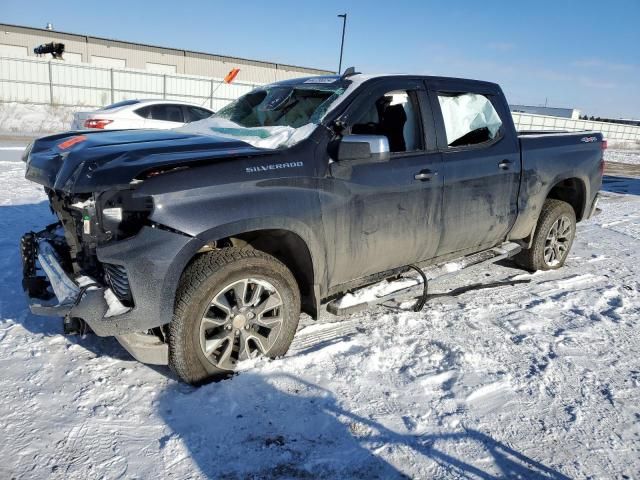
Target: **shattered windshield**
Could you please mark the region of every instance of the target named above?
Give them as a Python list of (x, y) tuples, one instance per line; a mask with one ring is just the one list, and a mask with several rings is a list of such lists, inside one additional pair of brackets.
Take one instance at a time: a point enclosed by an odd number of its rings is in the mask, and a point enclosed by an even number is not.
[(307, 84), (299, 84), (297, 85), (274, 85), (257, 89), (241, 97), (218, 112), (215, 117), (227, 119), (245, 128), (279, 126), (298, 128), (309, 123), (318, 123), (319, 119), (332, 101), (344, 91), (342, 86), (338, 87), (329, 85)]
[(260, 87), (241, 97), (218, 111), (214, 116), (188, 125), (180, 129), (187, 132), (232, 137), (262, 148), (274, 148), (289, 147), (310, 135), (334, 101), (344, 93), (346, 86), (345, 82), (332, 81), (323, 83), (321, 79), (311, 79), (299, 84), (277, 84)]

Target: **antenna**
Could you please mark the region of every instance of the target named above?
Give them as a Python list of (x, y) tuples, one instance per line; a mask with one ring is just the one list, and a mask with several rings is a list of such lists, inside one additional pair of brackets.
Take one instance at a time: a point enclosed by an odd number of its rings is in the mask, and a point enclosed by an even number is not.
[(356, 71), (355, 67), (351, 66), (352, 67), (348, 67), (341, 76), (342, 79), (361, 73)]
[(340, 54), (339, 66), (338, 70), (338, 74), (340, 74), (340, 72), (342, 64), (343, 52), (345, 33), (346, 27), (347, 13), (342, 14), (338, 15), (338, 17), (343, 19), (342, 37), (341, 41)]

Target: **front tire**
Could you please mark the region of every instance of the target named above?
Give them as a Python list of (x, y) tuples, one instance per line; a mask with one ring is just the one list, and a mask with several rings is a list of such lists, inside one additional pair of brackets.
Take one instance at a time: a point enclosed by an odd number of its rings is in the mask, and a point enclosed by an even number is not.
[(575, 213), (571, 205), (563, 201), (548, 198), (543, 205), (533, 238), (531, 248), (524, 250), (514, 258), (517, 264), (531, 271), (557, 269), (563, 266), (574, 241), (576, 229), (576, 220)]
[(233, 372), (238, 361), (258, 355), (262, 355), (273, 358), (284, 355), (289, 348), (298, 325), (300, 313), (300, 295), (296, 281), (286, 266), (270, 255), (251, 249), (225, 248), (196, 258), (183, 274), (177, 294), (173, 317), (169, 330), (169, 366), (185, 382), (195, 384), (227, 376)]

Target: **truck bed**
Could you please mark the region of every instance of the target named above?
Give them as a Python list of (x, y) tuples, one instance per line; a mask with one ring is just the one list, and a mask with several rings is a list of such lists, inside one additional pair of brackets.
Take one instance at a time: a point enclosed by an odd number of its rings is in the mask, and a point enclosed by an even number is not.
[(528, 235), (531, 226), (535, 224), (549, 188), (561, 182), (578, 192), (582, 201), (574, 206), (578, 221), (588, 217), (593, 208), (596, 195), (601, 186), (604, 163), (603, 151), (606, 146), (602, 133), (593, 131), (568, 132), (554, 131), (529, 131), (517, 133), (521, 152), (522, 174), (521, 189), (519, 193), (518, 219), (510, 234), (511, 238), (523, 238)]

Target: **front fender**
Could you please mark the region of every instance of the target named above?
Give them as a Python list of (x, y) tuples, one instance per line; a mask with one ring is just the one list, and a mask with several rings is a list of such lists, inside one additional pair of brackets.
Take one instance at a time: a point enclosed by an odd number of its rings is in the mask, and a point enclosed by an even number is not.
[[(318, 189), (319, 180), (312, 177), (287, 177), (219, 185), (202, 185), (186, 190), (168, 192), (155, 190), (152, 194), (154, 205), (154, 210), (150, 217), (153, 222), (184, 233), (206, 243), (217, 240), (259, 230), (279, 229), (289, 231), (302, 239), (308, 248), (313, 266), (314, 284), (320, 288), (322, 294), (327, 281), (325, 268), (326, 258), (324, 234)], [(143, 188), (141, 194), (145, 193)]]

